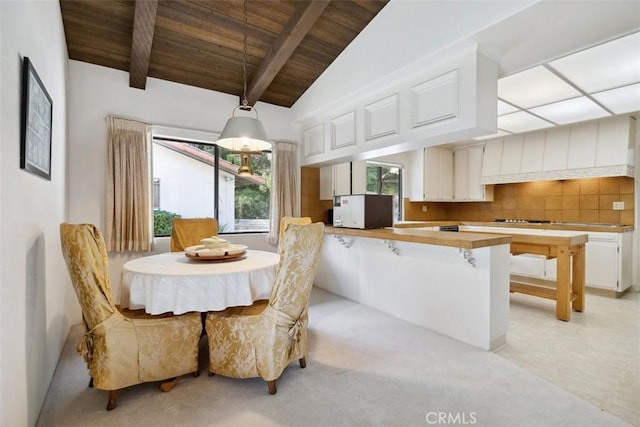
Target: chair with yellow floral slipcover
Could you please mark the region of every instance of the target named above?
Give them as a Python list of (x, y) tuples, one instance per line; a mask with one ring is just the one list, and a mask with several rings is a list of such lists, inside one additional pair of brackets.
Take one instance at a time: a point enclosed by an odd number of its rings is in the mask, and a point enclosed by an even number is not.
[(205, 325), (209, 346), (209, 375), (218, 374), (235, 378), (247, 378), (260, 377), (267, 382), (270, 395), (276, 393), (276, 381), (289, 363), (298, 358), (301, 369), (306, 366), (308, 307), (308, 302), (318, 264), (324, 231), (324, 223), (315, 223), (307, 225), (290, 225), (285, 234), (283, 254), (274, 281), (274, 285), (269, 300), (261, 300), (248, 307), (235, 307), (217, 312), (210, 312), (207, 316)]
[(282, 254), (285, 231), (290, 224), (304, 225), (313, 223), (310, 217), (290, 217), (286, 216), (281, 218), (280, 223), (278, 245), (278, 252), (281, 256)]
[(146, 382), (168, 380), (161, 385), (161, 390), (168, 391), (175, 385), (177, 377), (189, 373), (198, 374), (198, 354), (202, 325), (200, 313), (190, 313), (178, 316), (169, 315), (155, 316), (138, 313), (130, 318), (116, 307), (111, 295), (107, 253), (102, 233), (92, 224), (74, 224), (62, 223), (60, 229), (62, 250), (75, 291), (82, 309), (85, 332), (76, 350), (83, 355), (88, 367), (92, 386), (109, 391), (107, 410), (116, 408), (118, 389)]
[(188, 247), (200, 244), (201, 239), (218, 235), (218, 223), (216, 219), (212, 218), (174, 218), (172, 222), (171, 245), (171, 252), (179, 252), (183, 251)]

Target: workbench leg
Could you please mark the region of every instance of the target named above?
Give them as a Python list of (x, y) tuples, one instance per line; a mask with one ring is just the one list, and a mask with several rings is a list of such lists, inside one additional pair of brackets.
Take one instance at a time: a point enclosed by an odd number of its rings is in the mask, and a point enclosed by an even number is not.
[(580, 312), (584, 310), (585, 300), (585, 245), (581, 245), (574, 248), (574, 252), (572, 258), (573, 268), (572, 291), (575, 296), (572, 306), (572, 309)]
[(570, 277), (570, 254), (569, 247), (565, 246), (558, 246), (557, 255), (557, 279), (556, 302), (556, 317), (561, 320), (568, 321), (570, 320), (571, 312), (570, 306), (571, 302), (571, 291), (572, 287), (570, 285), (571, 280)]

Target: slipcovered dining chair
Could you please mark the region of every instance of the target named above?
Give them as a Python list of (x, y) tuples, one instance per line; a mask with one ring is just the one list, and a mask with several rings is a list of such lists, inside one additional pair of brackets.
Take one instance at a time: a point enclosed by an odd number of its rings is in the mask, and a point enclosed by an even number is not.
[(179, 252), (184, 251), (186, 247), (199, 245), (201, 239), (218, 235), (218, 223), (216, 219), (212, 218), (174, 218), (172, 223), (171, 244), (171, 252)]
[(62, 250), (75, 291), (81, 306), (85, 333), (77, 346), (77, 351), (84, 356), (91, 379), (90, 386), (109, 391), (107, 410), (116, 408), (118, 389), (146, 382), (168, 380), (161, 384), (161, 390), (168, 391), (176, 384), (176, 377), (189, 373), (198, 374), (198, 354), (202, 325), (200, 313), (190, 313), (178, 316), (171, 315), (155, 316), (138, 313), (131, 317), (118, 310), (112, 298), (110, 287), (107, 253), (103, 237), (99, 229), (90, 224), (74, 224), (62, 223), (60, 229)]
[(278, 245), (278, 252), (281, 256), (282, 254), (285, 231), (290, 224), (305, 225), (313, 223), (310, 217), (290, 217), (286, 216), (281, 218), (280, 223)]
[(224, 376), (236, 378), (247, 378), (260, 377), (267, 382), (270, 395), (277, 393), (276, 381), (290, 362), (298, 358), (301, 369), (306, 367), (308, 307), (308, 302), (316, 272), (323, 240), (324, 224), (316, 223), (307, 225), (290, 225), (285, 235), (283, 252), (269, 300), (261, 300), (248, 307), (234, 307), (218, 312), (210, 312), (207, 316), (205, 325), (209, 346), (209, 375), (219, 374)]

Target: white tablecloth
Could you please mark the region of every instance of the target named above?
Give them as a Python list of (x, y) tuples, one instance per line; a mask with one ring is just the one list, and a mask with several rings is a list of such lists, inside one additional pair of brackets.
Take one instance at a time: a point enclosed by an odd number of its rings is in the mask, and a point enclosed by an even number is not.
[(183, 252), (174, 252), (158, 254), (129, 261), (123, 267), (123, 276), (121, 298), (121, 305), (126, 308), (135, 309), (144, 308), (148, 314), (158, 314), (170, 312), (178, 314), (194, 311), (204, 312), (222, 310), (229, 306), (249, 306), (256, 300), (269, 298), (279, 258), (278, 254), (264, 251), (248, 250), (245, 259), (222, 262), (198, 261), (187, 258)]

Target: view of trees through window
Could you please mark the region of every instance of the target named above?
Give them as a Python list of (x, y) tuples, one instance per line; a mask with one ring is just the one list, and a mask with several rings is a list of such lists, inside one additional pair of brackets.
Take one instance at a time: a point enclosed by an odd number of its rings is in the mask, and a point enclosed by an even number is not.
[[(251, 155), (250, 163), (253, 169), (253, 176), (237, 176), (237, 170), (240, 163), (240, 156), (214, 144), (198, 143), (172, 140), (167, 138), (153, 138), (153, 179), (154, 233), (155, 237), (171, 235), (171, 220), (176, 217), (190, 218), (203, 217), (212, 217), (217, 219), (219, 224), (219, 233), (264, 232), (269, 231), (269, 221), (271, 182), (271, 153), (267, 152), (260, 155)], [(219, 155), (218, 164), (216, 169), (216, 150)]]
[(370, 194), (380, 194), (393, 195), (393, 200), (394, 216), (395, 220), (400, 221), (402, 217), (401, 203), (402, 199), (402, 169), (397, 166), (387, 165), (368, 164), (366, 171), (366, 191)]

